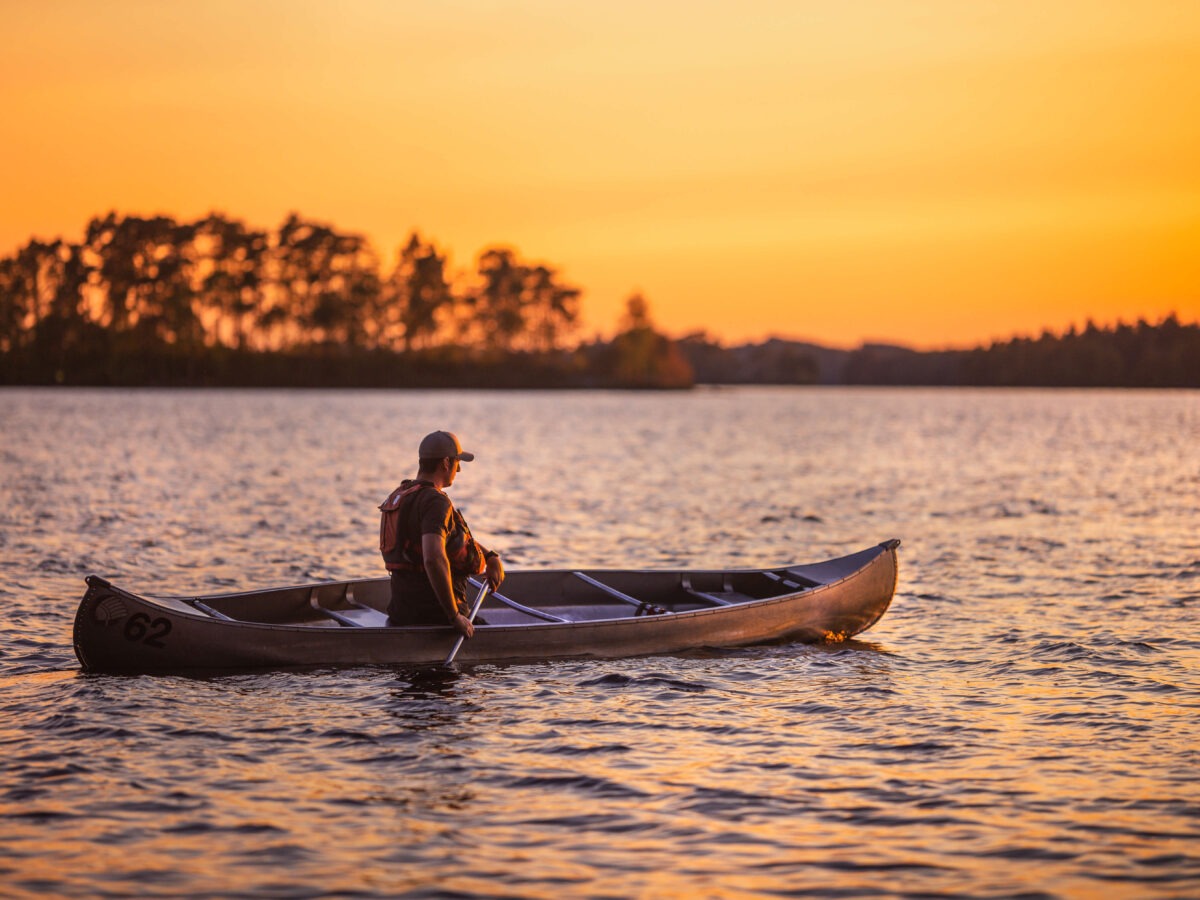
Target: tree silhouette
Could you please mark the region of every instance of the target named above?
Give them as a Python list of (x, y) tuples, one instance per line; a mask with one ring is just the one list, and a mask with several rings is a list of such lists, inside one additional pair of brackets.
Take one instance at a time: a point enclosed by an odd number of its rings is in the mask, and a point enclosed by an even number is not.
[(526, 315), (527, 331), (531, 349), (540, 352), (550, 352), (559, 348), (561, 342), (576, 329), (578, 321), (581, 291), (575, 288), (558, 284), (556, 271), (541, 264), (525, 271)]
[(264, 261), (269, 246), (266, 232), (248, 230), (244, 223), (213, 214), (196, 224), (196, 266), (201, 275), (199, 290), (206, 314), (201, 317), (210, 321), (208, 343), (230, 345), (242, 351), (251, 346), (266, 311), (263, 279)]
[(544, 265), (531, 265), (521, 262), (512, 250), (505, 248), (490, 248), (479, 256), (476, 287), (467, 291), (464, 307), (468, 317), (460, 333), (468, 343), (474, 343), (491, 352), (549, 352), (555, 350), (577, 325), (580, 290), (559, 283), (557, 270)]
[(423, 243), (415, 230), (405, 245), (401, 248), (396, 266), (384, 292), (383, 326), (382, 333), (386, 340), (398, 332), (404, 350), (427, 349), (433, 345), (441, 325), (441, 319), (453, 306), (455, 298), (446, 274), (446, 256), (439, 253), (434, 245)]
[(88, 225), (84, 254), (99, 259), (98, 278), (105, 301), (102, 323), (117, 333), (133, 332), (141, 339), (188, 346), (200, 343), (202, 328), (192, 304), (195, 296), (192, 286), (190, 260), (185, 250), (195, 233), (194, 225), (178, 225), (168, 217), (128, 217), (121, 219), (111, 212), (105, 219), (95, 219)]
[(524, 267), (517, 263), (511, 250), (503, 248), (491, 248), (479, 256), (478, 273), (482, 283), (469, 297), (468, 302), (473, 321), (485, 350), (512, 350), (515, 337), (523, 330), (525, 323), (523, 304)]
[(627, 298), (625, 312), (621, 320), (621, 330), (611, 342), (612, 370), (618, 384), (627, 387), (645, 388), (654, 387), (690, 387), (693, 381), (692, 368), (675, 342), (655, 330), (649, 312), (649, 304), (639, 292)]

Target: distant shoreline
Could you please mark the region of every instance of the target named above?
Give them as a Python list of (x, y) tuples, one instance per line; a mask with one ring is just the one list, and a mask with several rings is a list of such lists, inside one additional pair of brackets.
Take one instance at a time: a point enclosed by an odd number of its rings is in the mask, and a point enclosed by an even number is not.
[(480, 253), (474, 273), (451, 271), (447, 253), (414, 232), (387, 270), (364, 237), (292, 214), (270, 232), (216, 213), (189, 222), (163, 216), (145, 218), (112, 213), (90, 220), (80, 243), (32, 241), (0, 262), (0, 385), (475, 389), (686, 389), (698, 384), (1091, 387), (1200, 387), (1200, 323), (1182, 324), (1173, 313), (1155, 325), (1143, 321), (1016, 339), (971, 349), (922, 351), (879, 343), (846, 350), (780, 339), (728, 347), (700, 332), (674, 339), (654, 326), (647, 300), (637, 292), (628, 297), (619, 330), (611, 339), (577, 343), (582, 289), (564, 282), (553, 266), (522, 260), (513, 249), (497, 245)]
[(551, 352), (482, 353), (465, 348), (445, 347), (427, 351), (368, 350), (332, 345), (279, 352), (245, 351), (222, 347), (185, 349), (163, 344), (132, 346), (101, 333), (94, 342), (71, 348), (41, 344), (0, 353), (0, 385), (29, 386), (229, 388), (327, 388), (443, 390), (684, 390), (697, 386), (775, 385), (1084, 388), (1200, 388), (1200, 324), (1182, 325), (1173, 316), (1156, 325), (1144, 323), (1019, 339), (970, 350), (919, 351), (876, 343), (849, 351), (778, 339), (727, 348), (698, 335), (672, 340), (649, 329), (628, 332), (614, 339)]
[(724, 347), (696, 337), (673, 341), (654, 335), (682, 365), (625, 370), (615, 366), (612, 345), (600, 343), (548, 354), (510, 353), (481, 359), (478, 355), (445, 351), (402, 353), (324, 347), (310, 352), (248, 352), (217, 348), (197, 354), (160, 346), (119, 353), (28, 350), (0, 354), (0, 386), (27, 387), (415, 390), (679, 390), (749, 386), (1011, 387), (1038, 388), (1200, 388), (1200, 325), (1181, 325), (1170, 319), (1158, 325), (1121, 326), (1111, 331), (1091, 329), (1082, 333), (1017, 340), (974, 350), (920, 351), (885, 345), (868, 345), (851, 351), (775, 339), (760, 344)]
[(687, 393), (731, 391), (742, 389), (802, 389), (816, 391), (858, 389), (1004, 392), (1009, 391), (1108, 391), (1163, 392), (1200, 390), (1200, 386), (1135, 386), (1113, 385), (1087, 386), (1061, 385), (930, 385), (908, 384), (852, 384), (698, 383), (688, 388), (617, 387), (591, 386), (587, 387), (538, 385), (501, 387), (489, 385), (422, 386), (286, 385), (238, 385), (88, 384), (26, 384), (4, 383), (0, 385), (0, 394), (7, 391), (33, 390), (51, 392), (72, 390), (106, 392), (134, 391), (189, 392), (218, 391), (240, 392), (271, 391), (294, 392), (443, 392), (448, 394), (456, 392), (561, 394), (602, 392), (641, 393)]

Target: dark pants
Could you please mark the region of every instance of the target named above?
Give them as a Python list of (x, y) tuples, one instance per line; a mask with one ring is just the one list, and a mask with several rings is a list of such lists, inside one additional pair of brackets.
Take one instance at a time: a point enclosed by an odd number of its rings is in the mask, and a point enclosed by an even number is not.
[[(396, 625), (451, 625), (424, 572), (400, 570), (391, 572), (391, 597), (388, 609), (390, 623)], [(469, 615), (470, 608), (465, 599), (465, 579), (453, 578), (456, 606), (463, 615)], [(481, 617), (476, 616), (475, 624), (487, 624)]]

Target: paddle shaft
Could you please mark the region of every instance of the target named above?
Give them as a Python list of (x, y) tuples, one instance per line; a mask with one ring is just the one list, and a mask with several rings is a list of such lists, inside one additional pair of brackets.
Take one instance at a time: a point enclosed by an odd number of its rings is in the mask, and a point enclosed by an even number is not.
[[(489, 589), (489, 582), (485, 579), (480, 589), (468, 616), (468, 621), (473, 622), (481, 606), (485, 599)], [(462, 646), (466, 637), (460, 633), (457, 638), (450, 652), (445, 661), (445, 665), (448, 666), (452, 663)]]

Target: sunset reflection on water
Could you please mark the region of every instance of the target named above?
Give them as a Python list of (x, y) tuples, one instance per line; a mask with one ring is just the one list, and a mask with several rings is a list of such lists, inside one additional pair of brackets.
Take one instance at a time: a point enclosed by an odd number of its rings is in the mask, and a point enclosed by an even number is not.
[[(12, 894), (95, 895), (618, 896), (904, 895), (1177, 897), (1200, 893), (1200, 809), (1195, 800), (1200, 657), (1194, 610), (1200, 599), (1200, 461), (1200, 404), (1195, 393), (743, 389), (672, 394), (3, 391), (1, 566), (9, 626), (0, 634), (2, 881)], [(413, 466), (411, 445), (432, 427), (452, 427), (478, 455), (451, 490), (483, 541), (503, 548), (512, 566), (764, 565), (817, 559), (899, 536), (901, 584), (893, 609), (861, 640), (833, 646), (790, 645), (626, 660), (489, 666), (442, 672), (399, 669), (240, 674), (209, 678), (80, 676), (70, 648), (70, 624), (86, 573), (97, 572), (135, 589), (203, 592), (377, 573), (375, 505)]]

